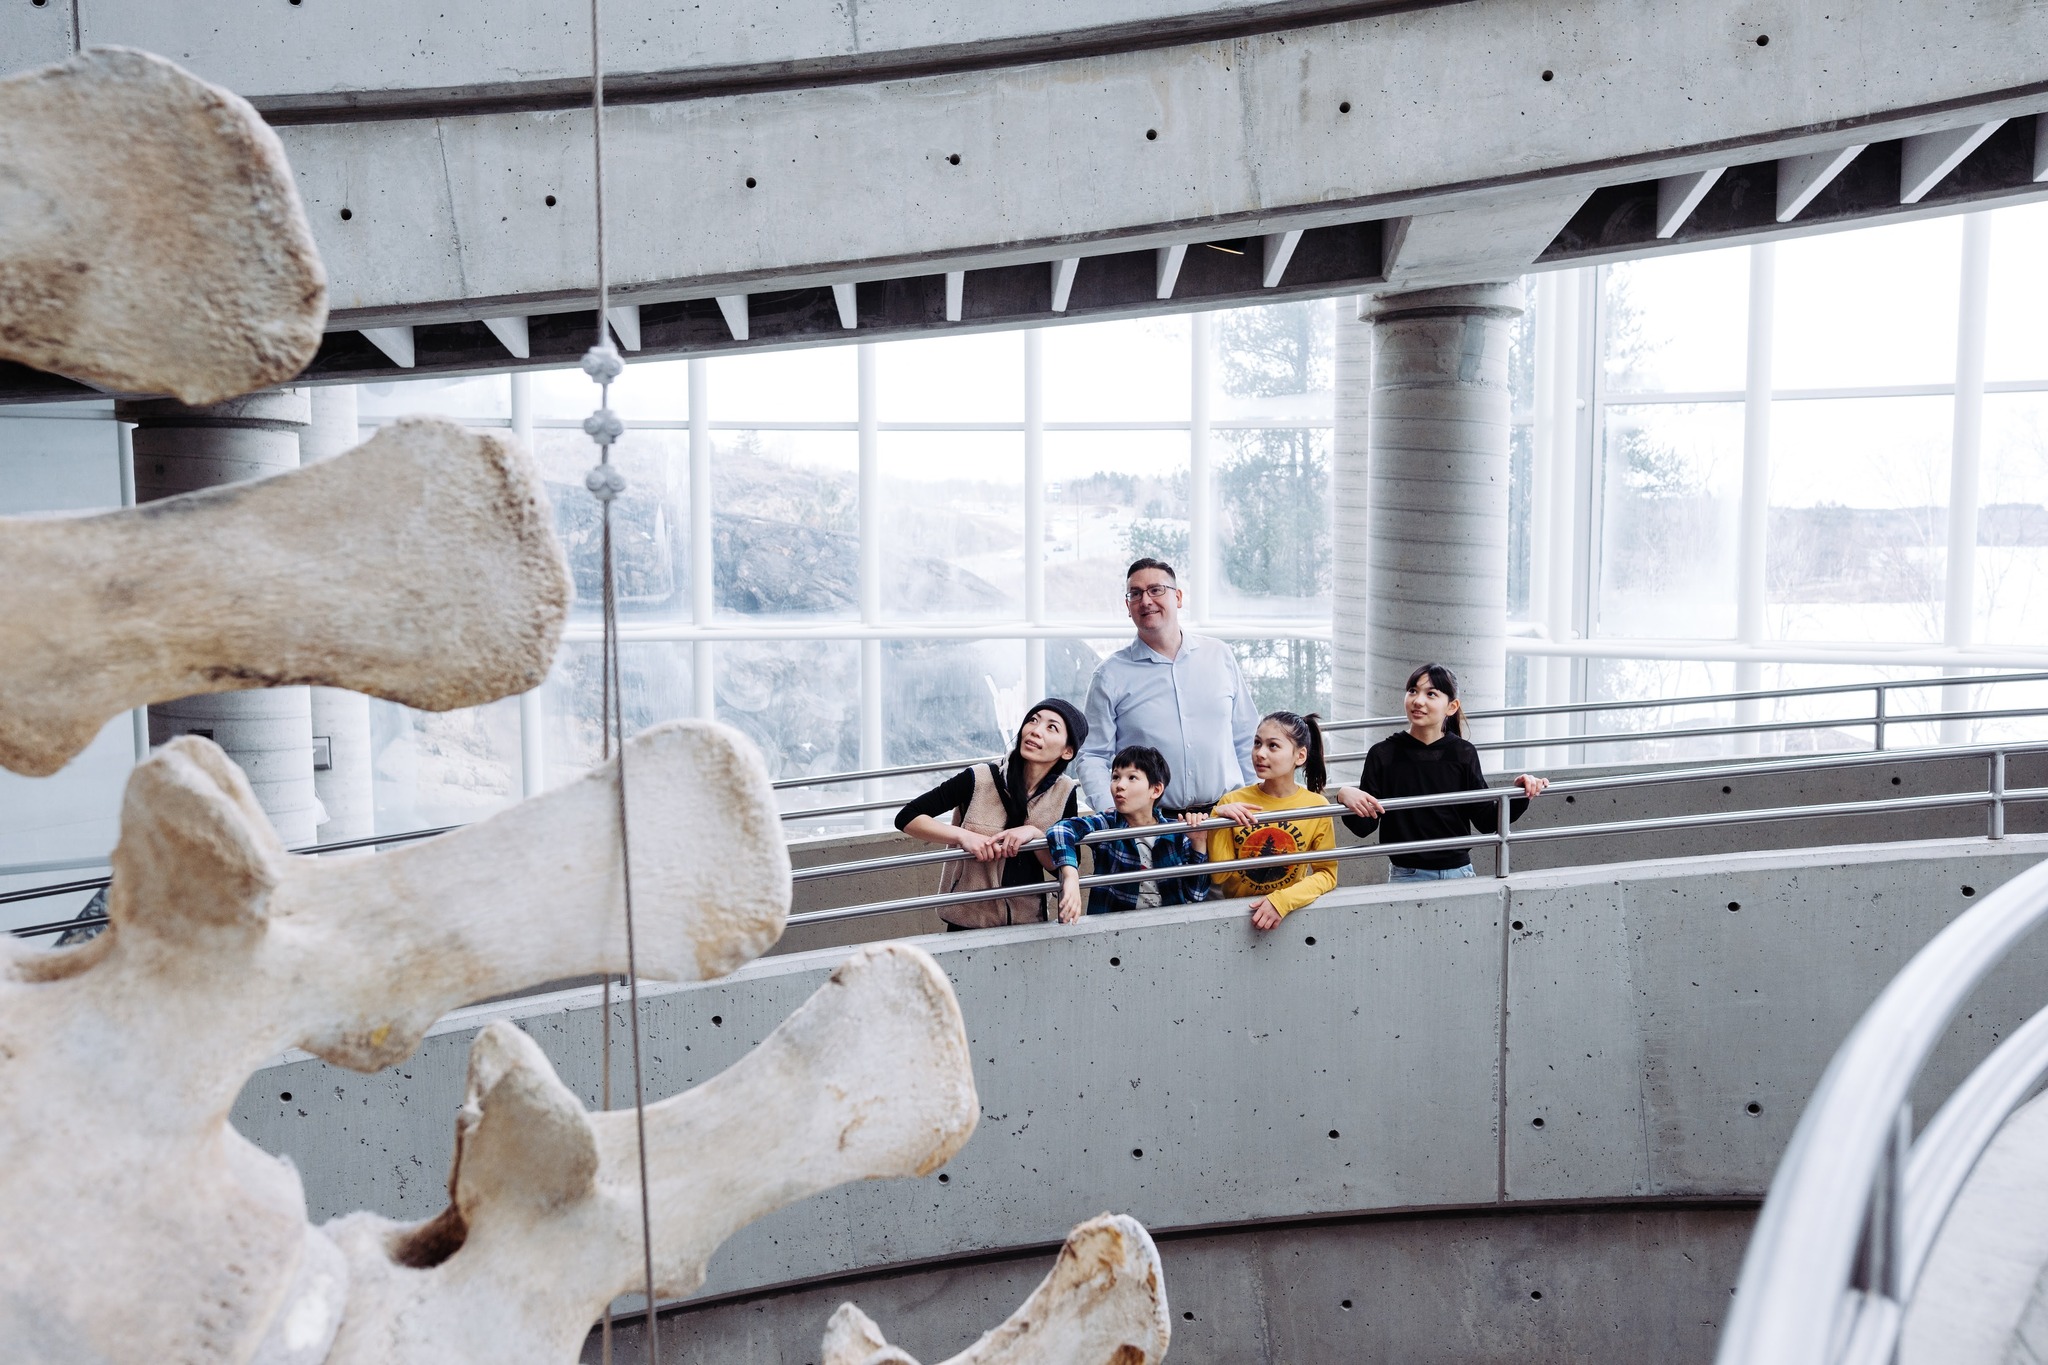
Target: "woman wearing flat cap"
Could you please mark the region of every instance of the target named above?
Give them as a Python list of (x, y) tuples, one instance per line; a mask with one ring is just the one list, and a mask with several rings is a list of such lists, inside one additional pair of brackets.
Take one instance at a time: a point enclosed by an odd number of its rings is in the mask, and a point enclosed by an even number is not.
[[(1045, 884), (1047, 869), (1039, 851), (1021, 852), (1054, 822), (1078, 814), (1078, 782), (1065, 773), (1088, 735), (1089, 723), (1077, 707), (1055, 697), (1036, 703), (1025, 715), (1012, 750), (1001, 763), (977, 763), (904, 805), (895, 816), (896, 828), (920, 840), (957, 848), (971, 856), (943, 864), (940, 892), (987, 890)], [(1048, 918), (1044, 894), (974, 900), (945, 906), (939, 911), (949, 930), (1041, 922)], [(950, 825), (936, 817), (951, 810)]]

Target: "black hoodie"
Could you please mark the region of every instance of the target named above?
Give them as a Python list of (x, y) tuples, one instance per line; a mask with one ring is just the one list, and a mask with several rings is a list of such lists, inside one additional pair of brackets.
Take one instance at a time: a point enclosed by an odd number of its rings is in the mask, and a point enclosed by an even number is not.
[[(1487, 788), (1477, 750), (1468, 741), (1448, 731), (1433, 744), (1424, 744), (1403, 730), (1375, 744), (1366, 754), (1358, 786), (1380, 800)], [(1381, 844), (1464, 837), (1474, 829), (1487, 834), (1497, 832), (1497, 801), (1388, 812), (1383, 818), (1343, 816), (1345, 825), (1353, 834), (1364, 838), (1379, 828)], [(1470, 863), (1470, 849), (1459, 848), (1390, 855), (1392, 865), (1443, 871)], [(1510, 820), (1518, 819), (1530, 804), (1525, 796), (1511, 801)]]

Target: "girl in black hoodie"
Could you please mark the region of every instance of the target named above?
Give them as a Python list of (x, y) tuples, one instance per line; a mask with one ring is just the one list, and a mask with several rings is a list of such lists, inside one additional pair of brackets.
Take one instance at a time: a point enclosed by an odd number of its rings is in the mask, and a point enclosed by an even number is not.
[[(1466, 837), (1473, 828), (1490, 835), (1498, 829), (1498, 804), (1492, 801), (1385, 812), (1379, 799), (1487, 789), (1476, 748), (1465, 739), (1455, 674), (1442, 664), (1427, 664), (1415, 670), (1407, 680), (1404, 702), (1410, 728), (1376, 743), (1366, 754), (1359, 787), (1343, 786), (1333, 796), (1352, 813), (1343, 819), (1351, 833), (1363, 838), (1379, 828), (1383, 844)], [(1390, 882), (1461, 878), (1473, 875), (1468, 847), (1390, 855)], [(1515, 780), (1526, 795), (1511, 802), (1509, 820), (1518, 819), (1533, 798), (1549, 784), (1545, 779), (1525, 774)]]

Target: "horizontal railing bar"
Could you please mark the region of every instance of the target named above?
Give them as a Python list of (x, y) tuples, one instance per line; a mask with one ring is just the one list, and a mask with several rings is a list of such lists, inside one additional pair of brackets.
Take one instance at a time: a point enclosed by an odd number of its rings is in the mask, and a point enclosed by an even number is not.
[[(1473, 721), (1574, 715), (1610, 711), (1701, 706), (1743, 701), (1867, 693), (1905, 688), (1980, 686), (2048, 680), (2048, 671), (1953, 678), (1919, 679), (1829, 685), (1798, 689), (1778, 689), (1647, 700), (1590, 702), (1472, 711), (1466, 717)], [(1001, 755), (986, 755), (955, 760), (780, 780), (774, 784), (777, 789), (832, 785), (946, 770), (982, 762), (1000, 761)], [(1530, 736), (1520, 740), (1488, 741), (1479, 748), (1529, 748), (1600, 742), (1596, 735), (1564, 737)], [(1360, 729), (1405, 727), (1405, 715), (1391, 715), (1329, 722), (1320, 727), (1328, 734)], [(1921, 723), (1933, 719), (2007, 718), (2007, 713), (1949, 712), (1886, 717), (1886, 724)], [(1813, 728), (1830, 724), (1869, 726), (1877, 721), (1875, 716), (1831, 721), (1788, 721), (1763, 724), (1756, 732)], [(2026, 708), (2015, 715), (2048, 714), (2048, 708)], [(1725, 733), (1742, 733), (1730, 726)], [(1647, 733), (1630, 737), (1652, 737)]]

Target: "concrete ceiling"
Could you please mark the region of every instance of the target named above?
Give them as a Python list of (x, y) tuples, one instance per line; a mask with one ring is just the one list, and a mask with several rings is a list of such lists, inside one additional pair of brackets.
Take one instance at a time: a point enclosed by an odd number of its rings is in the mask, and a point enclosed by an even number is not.
[[(607, 0), (609, 216), (616, 330), (644, 355), (813, 344), (946, 328), (988, 328), (1434, 285), (2002, 203), (2048, 194), (2048, 7), (2023, 0), (1823, 4), (1818, 0), (1618, 0), (1219, 5), (1198, 0), (1100, 0), (1074, 30), (1072, 5), (802, 0), (780, 5)], [(594, 329), (587, 8), (573, 0), (245, 4), (198, 11), (137, 0), (76, 0), (82, 39), (150, 47), (251, 96), (280, 127), (331, 276), (332, 334), (308, 378), (336, 380), (471, 371), (573, 359)], [(0, 55), (11, 68), (67, 53), (71, 11), (15, 4), (0, 13)], [(0, 374), (0, 399), (77, 390), (13, 371)]]

